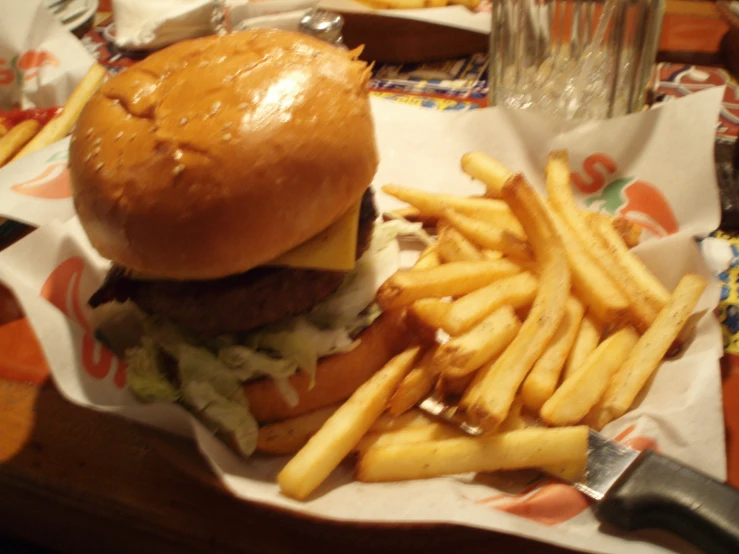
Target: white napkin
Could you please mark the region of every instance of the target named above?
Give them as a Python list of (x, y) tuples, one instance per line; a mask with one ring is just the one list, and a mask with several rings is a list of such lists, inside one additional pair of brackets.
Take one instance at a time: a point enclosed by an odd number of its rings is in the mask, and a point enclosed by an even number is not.
[(228, 32), (256, 28), (278, 28), (297, 31), (299, 21), (306, 11), (317, 4), (317, 0), (119, 0), (112, 0), (116, 31), (114, 39), (116, 46), (125, 49), (153, 49), (163, 47), (181, 40), (222, 32)]
[(39, 0), (27, 0), (23, 2), (0, 1), (0, 91), (0, 109), (7, 109), (19, 104), (23, 109), (38, 106), (53, 106), (63, 104), (95, 60), (79, 40), (64, 27)]
[(212, 21), (215, 4), (214, 0), (113, 0), (112, 5), (116, 29), (114, 41), (119, 48), (128, 49), (153, 49), (163, 47), (181, 40), (212, 34), (215, 30)]
[(276, 28), (287, 30), (297, 31), (301, 19), (309, 9), (316, 7), (318, 0), (221, 0), (223, 11), (223, 31), (228, 32), (259, 28)]

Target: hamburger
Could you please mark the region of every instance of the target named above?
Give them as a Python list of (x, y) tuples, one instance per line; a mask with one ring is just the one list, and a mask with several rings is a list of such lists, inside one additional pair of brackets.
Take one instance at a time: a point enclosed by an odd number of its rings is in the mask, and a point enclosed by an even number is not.
[(258, 30), (182, 42), (156, 53), (107, 81), (85, 107), (71, 139), (69, 164), (76, 212), (92, 246), (113, 264), (101, 287), (89, 299), (93, 307), (112, 304), (133, 305), (143, 316), (140, 342), (126, 351), (128, 385), (140, 400), (180, 402), (244, 455), (254, 451), (258, 423), (280, 420), (343, 400), (408, 342), (403, 313), (380, 314), (372, 299), (379, 284), (396, 269), (397, 247), (379, 224), (370, 186), (379, 163), (367, 88), (369, 68), (354, 55), (305, 35), (275, 30)]

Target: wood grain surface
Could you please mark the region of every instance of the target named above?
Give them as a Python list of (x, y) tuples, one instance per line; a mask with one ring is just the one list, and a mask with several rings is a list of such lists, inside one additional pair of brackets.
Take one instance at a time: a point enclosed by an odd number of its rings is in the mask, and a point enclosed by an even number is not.
[(569, 551), (495, 533), (450, 526), (357, 525), (321, 522), (240, 501), (225, 493), (190, 441), (165, 435), (109, 415), (94, 412), (69, 404), (50, 386), (40, 387), (0, 380), (0, 403), (3, 419), (0, 440), (0, 533), (71, 553), (108, 553), (155, 552), (159, 554), (201, 552), (233, 553), (344, 552), (405, 552), (446, 553), (461, 548), (471, 553), (489, 553), (493, 544), (499, 552), (563, 553)]
[(389, 17), (380, 17), (372, 14), (344, 13), (345, 24), (344, 29), (344, 41), (350, 48), (365, 45), (361, 58), (367, 61), (374, 61), (382, 63), (419, 62), (466, 56), (479, 52), (487, 52), (489, 38), (485, 35), (451, 27), (423, 22)]

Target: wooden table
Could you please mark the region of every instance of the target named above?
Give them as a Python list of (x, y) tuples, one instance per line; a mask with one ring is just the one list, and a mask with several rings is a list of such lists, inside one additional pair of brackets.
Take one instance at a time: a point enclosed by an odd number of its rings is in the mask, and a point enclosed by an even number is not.
[[(147, 553), (222, 552), (399, 552), (422, 551), (428, 554), (464, 550), (471, 553), (508, 552), (557, 553), (565, 550), (505, 535), (453, 526), (362, 526), (310, 520), (237, 500), (226, 493), (199, 456), (193, 444), (113, 417), (79, 408), (63, 400), (47, 379), (48, 370), (32, 331), (9, 292), (0, 286), (0, 534), (65, 552)], [(719, 39), (726, 29), (711, 4), (680, 1), (668, 2), (668, 17), (675, 16), (663, 37), (661, 52), (717, 56)], [(739, 361), (726, 356), (723, 367), (731, 483), (739, 487)], [(685, 36), (696, 38), (691, 45), (677, 39), (689, 27), (703, 30)], [(675, 35), (674, 28), (684, 29)]]

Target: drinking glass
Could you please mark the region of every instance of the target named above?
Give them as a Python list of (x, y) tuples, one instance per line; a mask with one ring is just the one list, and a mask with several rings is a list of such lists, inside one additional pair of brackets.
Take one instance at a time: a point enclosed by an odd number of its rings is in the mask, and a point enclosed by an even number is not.
[(493, 0), (490, 42), (489, 85), (489, 104), (523, 109), (530, 108), (552, 115), (569, 118), (603, 119), (638, 111), (644, 107), (656, 55), (664, 11), (664, 0)]

